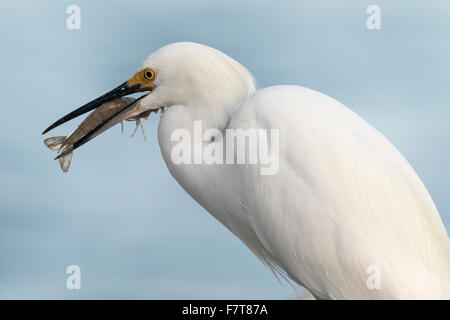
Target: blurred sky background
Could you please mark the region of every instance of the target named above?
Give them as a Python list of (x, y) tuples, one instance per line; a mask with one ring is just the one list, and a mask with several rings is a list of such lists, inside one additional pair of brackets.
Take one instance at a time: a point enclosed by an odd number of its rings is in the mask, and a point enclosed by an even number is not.
[[(0, 170), (0, 298), (112, 299), (119, 298), (203, 298), (285, 299), (302, 293), (283, 281), (279, 282), (250, 252), (243, 244), (187, 195), (170, 175), (160, 154), (156, 134), (158, 115), (143, 123), (148, 136), (145, 143), (139, 131), (134, 138), (129, 138), (135, 123), (125, 123), (125, 134), (117, 126), (75, 152), (69, 174), (63, 174), (50, 151), (44, 146), (41, 132), (56, 119), (127, 80), (151, 52), (168, 43), (179, 41), (195, 41), (222, 50), (243, 64), (255, 75), (259, 88), (280, 84), (299, 84), (330, 95), (355, 111), (384, 134), (408, 159), (431, 193), (448, 230), (450, 226), (450, 199), (449, 194), (450, 144), (450, 2), (438, 0), (424, 1), (190, 1), (111, 1), (74, 0), (70, 1), (5, 0), (0, 2), (1, 77)], [(82, 274), (82, 289), (69, 291), (66, 287), (66, 267), (72, 264), (80, 265)], [(366, 9), (371, 3), (381, 7), (382, 30), (373, 31), (366, 29)], [(81, 7), (81, 30), (68, 30), (66, 9), (71, 3)], [(68, 135), (83, 118), (77, 118), (46, 136)]]

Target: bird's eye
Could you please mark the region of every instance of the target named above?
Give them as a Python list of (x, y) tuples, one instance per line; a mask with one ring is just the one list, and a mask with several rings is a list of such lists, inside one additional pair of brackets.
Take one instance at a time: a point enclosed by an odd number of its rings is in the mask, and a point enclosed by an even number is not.
[(143, 76), (144, 74), (145, 79), (149, 80), (153, 80), (155, 78), (156, 72), (154, 70), (150, 69), (145, 69), (143, 72)]

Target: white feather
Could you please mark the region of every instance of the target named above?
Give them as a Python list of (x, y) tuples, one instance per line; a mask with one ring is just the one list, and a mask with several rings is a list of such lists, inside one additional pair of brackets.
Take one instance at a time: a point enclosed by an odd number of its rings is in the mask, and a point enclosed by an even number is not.
[[(309, 289), (315, 297), (323, 299), (384, 298), (450, 298), (450, 245), (447, 233), (431, 198), (418, 176), (399, 152), (386, 138), (348, 108), (331, 98), (312, 90), (296, 86), (278, 86), (255, 91), (253, 78), (247, 70), (234, 60), (217, 50), (193, 43), (176, 43), (160, 49), (144, 62), (143, 67), (152, 67), (158, 70), (157, 89), (141, 101), (143, 108), (150, 109), (160, 105), (169, 106), (160, 122), (158, 135), (162, 154), (171, 173), (188, 193), (248, 246), (264, 263)], [(193, 134), (194, 120), (201, 120), (205, 128), (280, 129), (280, 159), (278, 175), (261, 176), (257, 165), (175, 165), (171, 160), (171, 151), (175, 143), (170, 138), (175, 129), (184, 128)], [(381, 289), (370, 289), (367, 284), (369, 266), (377, 266), (381, 271)]]

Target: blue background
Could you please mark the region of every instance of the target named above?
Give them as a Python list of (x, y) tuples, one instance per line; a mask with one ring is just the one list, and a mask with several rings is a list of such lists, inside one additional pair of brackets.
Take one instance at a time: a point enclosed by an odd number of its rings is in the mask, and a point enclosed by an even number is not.
[[(450, 129), (449, 124), (450, 80), (450, 2), (438, 1), (223, 1), (39, 1), (9, 0), (0, 2), (0, 99), (0, 298), (294, 298), (303, 292), (276, 278), (241, 243), (188, 196), (170, 175), (161, 157), (156, 137), (158, 115), (143, 123), (147, 132), (147, 143), (138, 135), (128, 138), (135, 124), (127, 123), (124, 135), (116, 126), (75, 153), (70, 172), (64, 175), (50, 152), (43, 144), (42, 130), (59, 117), (128, 79), (150, 53), (162, 46), (175, 41), (194, 41), (214, 47), (230, 55), (247, 67), (256, 77), (259, 87), (281, 84), (298, 84), (320, 91), (337, 99), (361, 115), (392, 141), (411, 163), (428, 188), (448, 229), (450, 225), (448, 186)], [(80, 265), (82, 273), (82, 289), (69, 291), (66, 287), (66, 267), (72, 264)], [(366, 9), (371, 3), (381, 7), (382, 30), (373, 31), (366, 29)], [(66, 9), (71, 3), (81, 7), (81, 30), (68, 30)], [(80, 121), (76, 120), (54, 130), (51, 135), (67, 135)]]

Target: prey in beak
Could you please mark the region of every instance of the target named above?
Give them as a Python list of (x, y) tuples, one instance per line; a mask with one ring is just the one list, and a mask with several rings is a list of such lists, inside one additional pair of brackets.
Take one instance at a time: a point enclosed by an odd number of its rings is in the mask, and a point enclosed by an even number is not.
[[(69, 168), (73, 151), (113, 126), (124, 120), (133, 120), (139, 123), (139, 118), (147, 118), (151, 112), (157, 112), (158, 109), (144, 111), (140, 110), (140, 100), (152, 92), (155, 88), (153, 81), (156, 77), (156, 71), (150, 68), (146, 68), (136, 73), (133, 77), (116, 88), (73, 111), (55, 122), (46, 129), (43, 133), (44, 134), (62, 124), (90, 111), (94, 110), (78, 127), (72, 134), (67, 137), (62, 136), (45, 139), (44, 143), (51, 149), (59, 152), (59, 155), (54, 159), (59, 159), (60, 165), (63, 171), (67, 172)], [(136, 99), (130, 98), (123, 98), (124, 96), (139, 92), (145, 92), (149, 92)]]

